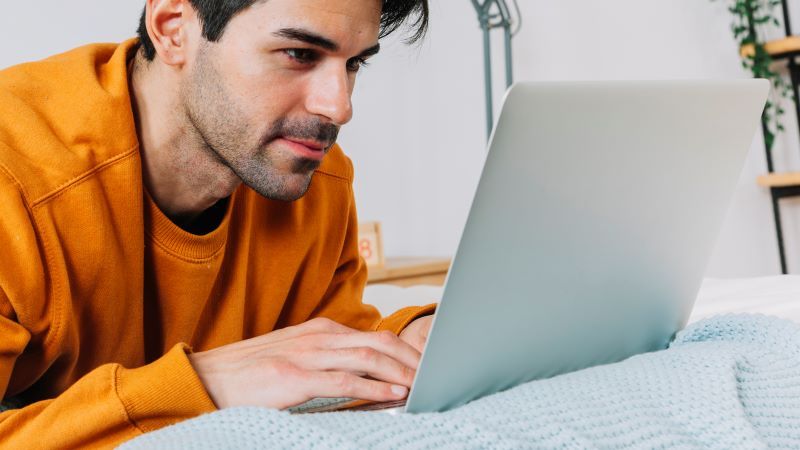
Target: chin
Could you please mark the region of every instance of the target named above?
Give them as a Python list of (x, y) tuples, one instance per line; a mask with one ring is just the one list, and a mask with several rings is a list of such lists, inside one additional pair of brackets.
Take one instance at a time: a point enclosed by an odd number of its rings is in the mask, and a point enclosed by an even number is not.
[(245, 181), (246, 184), (262, 196), (271, 200), (290, 202), (298, 200), (304, 196), (310, 188), (313, 173), (306, 175), (294, 175), (283, 177), (279, 181), (269, 180), (265, 183), (249, 183)]

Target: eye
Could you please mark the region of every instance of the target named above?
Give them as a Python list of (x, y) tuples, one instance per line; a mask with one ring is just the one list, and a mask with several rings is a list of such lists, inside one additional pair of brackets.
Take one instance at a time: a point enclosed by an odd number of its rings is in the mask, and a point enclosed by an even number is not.
[(366, 58), (360, 57), (355, 57), (348, 60), (347, 65), (347, 70), (351, 72), (357, 72), (363, 67), (367, 66), (368, 62)]
[(302, 64), (310, 64), (316, 62), (319, 58), (319, 54), (317, 51), (310, 49), (296, 48), (298, 49), (287, 49), (283, 51), (289, 58), (298, 62)]

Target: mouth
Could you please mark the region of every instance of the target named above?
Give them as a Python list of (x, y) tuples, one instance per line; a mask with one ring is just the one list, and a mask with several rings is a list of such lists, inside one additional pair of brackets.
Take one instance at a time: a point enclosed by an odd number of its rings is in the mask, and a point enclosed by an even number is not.
[(307, 140), (289, 137), (279, 137), (277, 140), (286, 147), (299, 156), (308, 159), (320, 161), (322, 160), (326, 153), (327, 146), (319, 141), (311, 140)]

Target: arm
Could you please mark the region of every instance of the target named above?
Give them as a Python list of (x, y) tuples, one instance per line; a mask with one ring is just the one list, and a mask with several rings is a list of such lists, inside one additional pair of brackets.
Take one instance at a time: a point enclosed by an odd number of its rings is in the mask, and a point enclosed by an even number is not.
[(34, 397), (33, 391), (53, 391), (52, 380), (64, 367), (65, 348), (61, 339), (50, 339), (48, 332), (58, 326), (52, 310), (58, 307), (49, 287), (46, 250), (37, 236), (34, 216), (16, 185), (0, 166), (0, 298), (0, 399), (18, 397), (28, 402), (42, 400), (25, 407), (0, 413), (0, 448), (62, 448), (109, 447), (147, 431), (213, 410), (214, 406), (192, 368), (183, 347), (176, 347), (161, 359), (141, 368), (127, 369), (117, 364), (109, 364), (94, 368), (53, 398)]
[[(336, 270), (321, 301), (307, 322), (285, 328), (252, 339), (189, 356), (191, 361), (218, 407), (253, 405), (281, 408), (293, 406), (317, 397), (350, 397), (375, 401), (390, 401), (405, 398), (413, 380), (420, 356), (419, 336), (427, 333), (430, 317), (414, 320), (433, 311), (433, 307), (407, 308), (383, 320), (375, 308), (360, 302), (366, 279), (366, 268), (357, 250), (357, 222), (351, 189), (345, 234)], [(396, 336), (404, 329), (416, 332), (414, 336), (400, 337)]]
[[(34, 442), (45, 448), (79, 448), (115, 445), (143, 433), (213, 410), (214, 406), (191, 366), (182, 346), (176, 346), (162, 358), (149, 365), (135, 369), (126, 369), (117, 364), (104, 365), (90, 372), (56, 398), (37, 402), (29, 406), (0, 413), (0, 448), (30, 448)], [(13, 374), (24, 374), (28, 369), (24, 352), (32, 334), (14, 320), (15, 315), (6, 296), (0, 291), (0, 361), (0, 396), (5, 398)]]

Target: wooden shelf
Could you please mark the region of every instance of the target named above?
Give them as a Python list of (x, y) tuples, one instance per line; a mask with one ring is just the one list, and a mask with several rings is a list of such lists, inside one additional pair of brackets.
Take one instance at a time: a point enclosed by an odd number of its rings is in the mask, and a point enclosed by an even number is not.
[[(800, 55), (800, 36), (791, 36), (767, 42), (764, 46), (768, 54), (775, 58), (785, 57), (792, 55)], [(742, 57), (754, 56), (754, 46), (750, 44), (742, 47), (741, 46), (740, 53)]]
[(792, 172), (790, 173), (772, 173), (760, 176), (757, 179), (757, 183), (762, 186), (771, 188), (776, 187), (781, 187), (800, 186), (800, 172)]
[(443, 284), (451, 262), (449, 258), (394, 257), (395, 258), (387, 258), (384, 266), (380, 267), (370, 267), (368, 270), (368, 284), (374, 284), (379, 283), (392, 284), (400, 286), (409, 286), (423, 284), (441, 285)]

